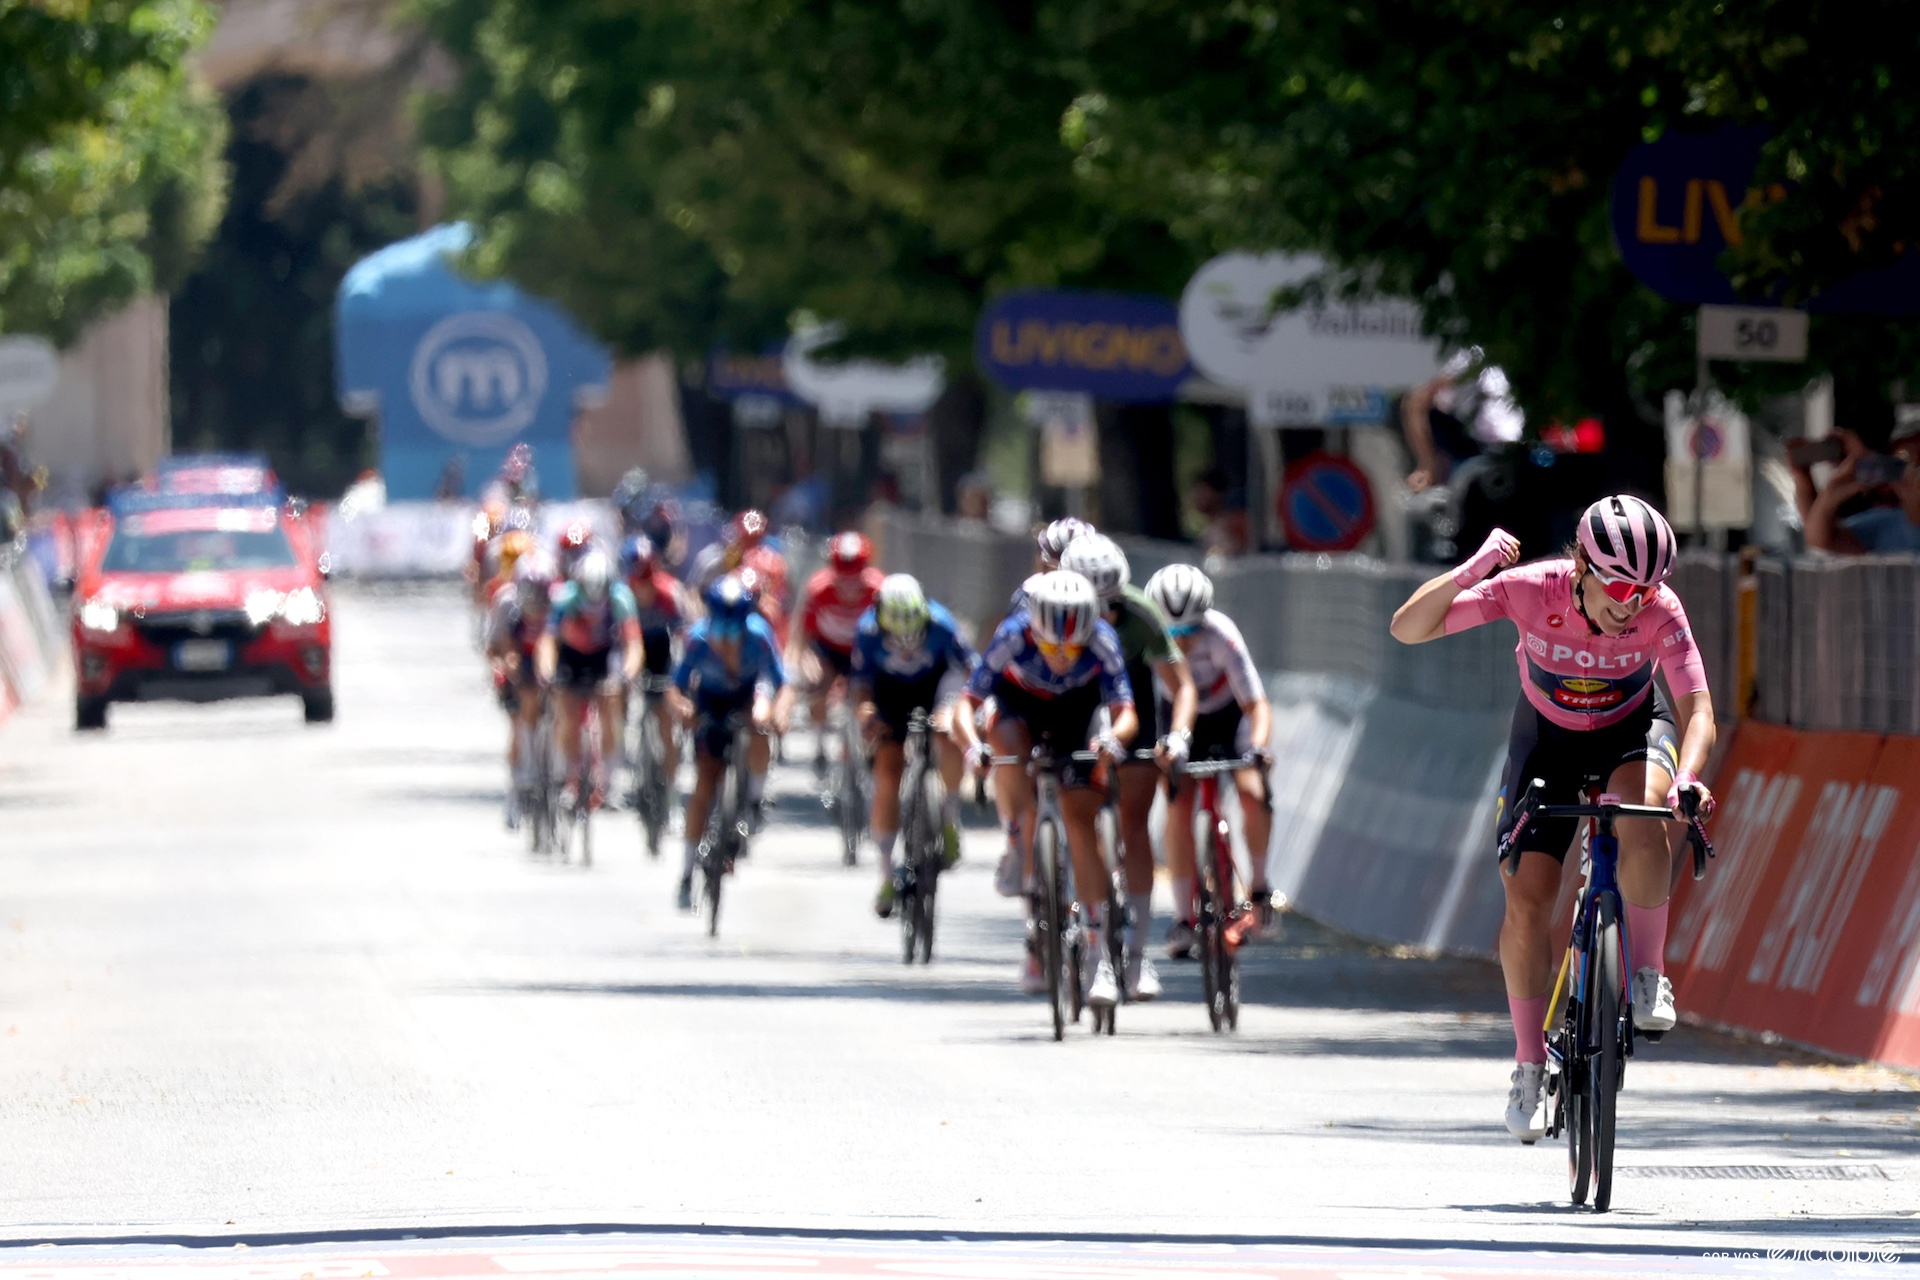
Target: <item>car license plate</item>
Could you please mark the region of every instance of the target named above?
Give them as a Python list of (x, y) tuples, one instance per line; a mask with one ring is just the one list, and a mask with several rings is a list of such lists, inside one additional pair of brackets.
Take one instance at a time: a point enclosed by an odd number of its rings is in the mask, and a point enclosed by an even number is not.
[(198, 639), (179, 642), (175, 652), (175, 665), (178, 670), (193, 672), (220, 671), (228, 668), (231, 660), (229, 642), (218, 639)]

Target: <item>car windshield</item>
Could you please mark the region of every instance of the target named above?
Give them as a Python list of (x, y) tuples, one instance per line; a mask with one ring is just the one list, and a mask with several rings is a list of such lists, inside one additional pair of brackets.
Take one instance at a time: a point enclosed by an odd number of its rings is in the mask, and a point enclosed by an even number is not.
[(222, 512), (219, 517), (196, 520), (133, 517), (116, 530), (101, 565), (102, 571), (155, 573), (269, 569), (295, 566), (298, 562), (289, 540), (276, 519), (252, 517), (252, 513)]

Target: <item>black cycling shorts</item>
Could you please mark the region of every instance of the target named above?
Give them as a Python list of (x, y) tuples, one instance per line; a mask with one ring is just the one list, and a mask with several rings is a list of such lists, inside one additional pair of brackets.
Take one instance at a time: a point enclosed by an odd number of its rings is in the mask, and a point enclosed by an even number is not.
[(712, 759), (724, 759), (731, 748), (732, 734), (729, 718), (736, 713), (749, 714), (753, 705), (756, 690), (751, 686), (729, 694), (695, 695), (695, 718), (692, 736), (697, 754)]
[(596, 652), (584, 652), (560, 643), (558, 647), (555, 682), (558, 687), (581, 693), (592, 692), (621, 670), (622, 650), (618, 645)]
[[(1546, 785), (1540, 801), (1546, 804), (1577, 804), (1589, 784), (1603, 785), (1618, 766), (1637, 761), (1648, 761), (1674, 774), (1679, 740), (1674, 715), (1661, 689), (1655, 684), (1651, 696), (1626, 719), (1602, 729), (1581, 731), (1559, 726), (1542, 716), (1522, 694), (1516, 706), (1499, 798), (1498, 840), (1505, 840), (1512, 828), (1515, 808), (1532, 778), (1542, 779)], [(1563, 861), (1579, 824), (1577, 819), (1544, 820), (1535, 817), (1519, 841), (1520, 850), (1541, 852)], [(1643, 803), (1643, 796), (1627, 796), (1627, 803)]]
[[(1226, 706), (1212, 712), (1203, 712), (1196, 715), (1189, 747), (1189, 759), (1196, 761), (1213, 760), (1230, 760), (1243, 758), (1250, 748), (1250, 736), (1244, 712), (1237, 702), (1229, 702)], [(1171, 703), (1163, 700), (1158, 704), (1162, 724), (1171, 724)]]
[(644, 673), (657, 676), (669, 675), (673, 664), (672, 643), (672, 633), (668, 628), (644, 629), (642, 635), (644, 652), (643, 665)]
[(1134, 696), (1134, 703), (1139, 725), (1132, 745), (1141, 748), (1152, 747), (1171, 728), (1170, 703), (1164, 709), (1155, 695), (1155, 686), (1152, 667), (1144, 663), (1129, 663), (1126, 668)]
[(1022, 720), (1034, 745), (1046, 744), (1059, 760), (1062, 789), (1092, 788), (1093, 763), (1065, 759), (1069, 753), (1086, 750), (1094, 717), (1103, 704), (1099, 683), (1095, 681), (1051, 698), (1040, 697), (1002, 677), (995, 677), (993, 691), (1000, 719)]
[(938, 704), (942, 686), (947, 674), (946, 667), (938, 667), (925, 674), (914, 678), (897, 678), (878, 673), (871, 679), (871, 694), (878, 719), (893, 743), (904, 744), (907, 738), (909, 721), (914, 710), (925, 710), (930, 716)]
[(822, 669), (821, 688), (830, 685), (835, 678), (850, 677), (852, 672), (852, 651), (842, 651), (814, 637), (809, 642), (811, 650), (818, 659)]

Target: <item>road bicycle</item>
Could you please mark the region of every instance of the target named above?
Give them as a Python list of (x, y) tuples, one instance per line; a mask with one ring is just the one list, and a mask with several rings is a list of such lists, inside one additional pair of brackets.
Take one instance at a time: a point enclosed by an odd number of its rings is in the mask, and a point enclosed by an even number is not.
[(895, 872), (896, 904), (902, 931), (903, 963), (912, 964), (917, 953), (922, 964), (931, 963), (938, 879), (944, 865), (945, 846), (940, 814), (945, 794), (944, 784), (934, 764), (933, 729), (927, 710), (918, 707), (910, 713), (903, 750), (904, 762), (901, 784), (901, 813), (902, 859)]
[(643, 672), (630, 703), (629, 741), (634, 744), (635, 804), (648, 856), (658, 857), (671, 815), (676, 780), (665, 771), (666, 741), (660, 713), (672, 681), (661, 675)]
[(1625, 804), (1617, 794), (1603, 793), (1591, 804), (1552, 805), (1539, 802), (1545, 781), (1533, 779), (1517, 807), (1514, 827), (1499, 848), (1504, 871), (1510, 876), (1518, 867), (1521, 834), (1533, 820), (1576, 819), (1588, 823), (1582, 887), (1576, 902), (1572, 933), (1549, 1003), (1546, 1021), (1548, 1057), (1546, 1088), (1551, 1099), (1546, 1137), (1567, 1136), (1570, 1198), (1575, 1207), (1585, 1204), (1591, 1188), (1594, 1212), (1607, 1212), (1611, 1201), (1618, 1096), (1635, 1037), (1629, 984), (1635, 968), (1617, 876), (1618, 843), (1613, 824), (1622, 817), (1686, 822), (1695, 880), (1702, 878), (1713, 850), (1691, 792), (1683, 794), (1681, 816), (1663, 807)]
[(823, 799), (835, 816), (842, 843), (843, 864), (850, 867), (856, 864), (870, 809), (872, 784), (867, 756), (851, 706), (842, 698), (839, 735), (842, 745)]
[(702, 906), (706, 916), (708, 937), (716, 937), (723, 886), (737, 859), (744, 856), (750, 836), (750, 808), (747, 798), (748, 759), (753, 727), (746, 712), (736, 712), (727, 717), (728, 743), (723, 774), (712, 802), (706, 831), (698, 850), (696, 870), (700, 878)]
[(1079, 1021), (1084, 1005), (1080, 976), (1085, 958), (1085, 934), (1074, 895), (1064, 820), (1059, 806), (1060, 772), (1067, 761), (1093, 763), (1104, 758), (1099, 752), (1077, 751), (1059, 759), (1044, 745), (1036, 745), (1029, 756), (992, 756), (989, 763), (995, 766), (1025, 767), (1036, 786), (1037, 804), (1034, 820), (1030, 888), (1030, 916), (1048, 993), (1054, 1040), (1063, 1040), (1066, 1023)]
[[(1126, 974), (1126, 933), (1134, 926), (1127, 888), (1119, 815), (1119, 788), (1117, 774), (1111, 780), (1097, 822), (1096, 831), (1107, 871), (1105, 889), (1105, 946), (1108, 961), (1117, 977)], [(1114, 1034), (1117, 1006), (1128, 998), (1122, 981), (1120, 999), (1112, 1009), (1094, 1011), (1093, 1031)], [(1156, 757), (1151, 749), (1132, 750), (1129, 758), (1134, 761), (1153, 762)]]
[(1245, 928), (1257, 919), (1257, 906), (1241, 893), (1234, 861), (1229, 824), (1219, 805), (1220, 778), (1246, 768), (1260, 768), (1266, 803), (1271, 803), (1271, 783), (1260, 758), (1190, 761), (1179, 769), (1174, 785), (1192, 784), (1196, 789), (1194, 810), (1196, 870), (1193, 901), (1175, 906), (1187, 908), (1193, 921), (1202, 975), (1203, 998), (1213, 1031), (1237, 1030), (1241, 991), (1238, 952)]
[(578, 743), (578, 776), (572, 780), (571, 795), (565, 787), (554, 793), (551, 806), (553, 813), (551, 852), (562, 863), (570, 862), (574, 849), (578, 848), (580, 864), (584, 868), (592, 867), (592, 812), (599, 807), (601, 789), (597, 780), (602, 777), (605, 748), (598, 696), (581, 695), (583, 704)]
[(521, 791), (522, 814), (528, 834), (529, 852), (536, 856), (550, 857), (554, 850), (559, 789), (555, 775), (561, 764), (555, 737), (553, 700), (549, 689), (543, 686), (533, 693), (523, 690), (519, 696), (537, 696), (539, 704), (533, 727), (528, 737), (523, 765), (526, 781)]

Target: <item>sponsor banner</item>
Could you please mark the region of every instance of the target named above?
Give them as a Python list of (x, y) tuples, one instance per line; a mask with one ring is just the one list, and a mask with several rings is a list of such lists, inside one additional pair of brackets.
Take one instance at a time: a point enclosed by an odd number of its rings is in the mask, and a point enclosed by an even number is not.
[(1849, 733), (1800, 733), (1774, 726), (1744, 723), (1717, 778), (1721, 807), (1712, 824), (1718, 855), (1703, 883), (1681, 880), (1666, 955), (1681, 1009), (1707, 1019), (1855, 1056), (1920, 1068), (1920, 738)]
[(1173, 301), (1154, 295), (1055, 290), (1022, 290), (998, 296), (984, 310), (976, 328), (976, 355), (981, 367), (1008, 390), (1079, 392), (1111, 402), (1170, 402), (1192, 372)]
[(472, 496), (497, 472), (508, 451), (518, 442), (533, 446), (546, 497), (571, 498), (575, 484), (570, 439), (576, 411), (603, 402), (612, 369), (607, 353), (557, 308), (502, 281), (471, 281), (454, 270), (453, 261), (472, 239), (469, 227), (452, 224), (389, 246), (354, 265), (339, 287), (336, 321), (338, 395), (346, 412), (378, 418), (382, 476), (390, 497), (397, 499)]

